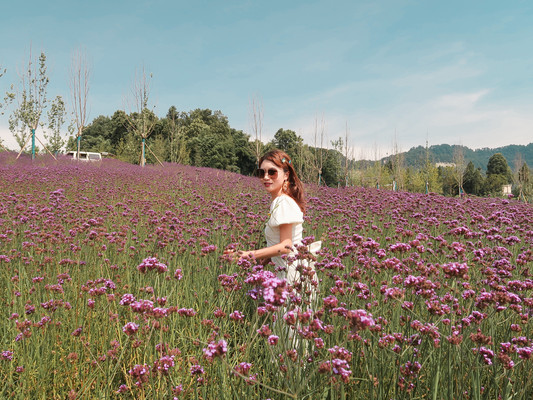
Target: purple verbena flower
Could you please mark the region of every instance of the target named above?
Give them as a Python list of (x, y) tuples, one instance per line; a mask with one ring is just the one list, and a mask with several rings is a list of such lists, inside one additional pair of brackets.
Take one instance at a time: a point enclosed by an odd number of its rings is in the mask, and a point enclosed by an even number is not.
[(218, 357), (224, 357), (227, 352), (227, 343), (225, 340), (221, 340), (217, 343), (213, 342), (209, 343), (207, 347), (203, 349), (204, 354), (207, 359), (211, 361), (215, 358)]
[(146, 273), (147, 271), (154, 270), (158, 272), (159, 273), (163, 273), (168, 271), (168, 267), (164, 264), (160, 262), (157, 258), (153, 257), (149, 257), (145, 259), (137, 266), (137, 269), (142, 273)]
[(138, 325), (133, 322), (128, 322), (122, 329), (125, 334), (126, 332), (126, 335), (131, 336), (135, 334), (138, 331), (139, 327)]

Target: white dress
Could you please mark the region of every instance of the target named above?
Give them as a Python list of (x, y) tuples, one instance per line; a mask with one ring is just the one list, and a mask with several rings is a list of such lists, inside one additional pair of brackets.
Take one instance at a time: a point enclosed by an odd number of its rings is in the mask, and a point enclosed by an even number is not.
[[(292, 244), (294, 248), (302, 243), (303, 225), (303, 214), (295, 200), (289, 196), (282, 194), (274, 199), (270, 207), (270, 217), (266, 224), (265, 231), (265, 236), (268, 247), (273, 246), (280, 243), (280, 230), (279, 226), (285, 224), (292, 224)], [(278, 278), (286, 278), (289, 284), (292, 284), (299, 279), (299, 274), (296, 269), (297, 263), (295, 262), (288, 264), (286, 259), (280, 256), (276, 256), (271, 259), (277, 267), (283, 267), (281, 271), (277, 272)], [(320, 242), (316, 242), (309, 246), (311, 252), (315, 254), (320, 248)], [(285, 257), (294, 256), (295, 252), (293, 251)]]

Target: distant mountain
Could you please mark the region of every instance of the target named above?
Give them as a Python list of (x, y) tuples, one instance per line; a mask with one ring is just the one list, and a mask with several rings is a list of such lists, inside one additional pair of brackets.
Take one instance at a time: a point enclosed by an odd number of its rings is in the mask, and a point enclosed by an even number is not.
[[(501, 153), (506, 159), (509, 165), (513, 170), (516, 157), (520, 153), (522, 160), (527, 163), (530, 168), (533, 167), (533, 142), (527, 145), (510, 145), (493, 149), (485, 148), (473, 150), (464, 146), (460, 146), (463, 150), (466, 162), (472, 161), (475, 167), (480, 168), (485, 171), (490, 157), (496, 153)], [(428, 150), (429, 159), (434, 163), (440, 162), (445, 163), (452, 163), (454, 149), (458, 145), (452, 145), (443, 144), (430, 146)], [(417, 146), (404, 153), (405, 165), (412, 167), (422, 166), (426, 159), (426, 148), (422, 146)]]

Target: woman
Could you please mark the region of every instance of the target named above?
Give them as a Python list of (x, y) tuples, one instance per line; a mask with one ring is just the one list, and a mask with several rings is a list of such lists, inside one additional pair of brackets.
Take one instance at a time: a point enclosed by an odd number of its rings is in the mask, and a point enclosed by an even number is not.
[[(276, 271), (279, 278), (286, 278), (288, 283), (292, 285), (299, 279), (296, 262), (288, 263), (286, 257), (281, 256), (294, 254), (294, 248), (302, 243), (303, 223), (303, 217), (305, 209), (305, 203), (303, 185), (297, 175), (291, 160), (287, 154), (280, 150), (272, 150), (265, 154), (259, 161), (258, 175), (267, 192), (271, 195), (272, 201), (270, 208), (270, 216), (265, 228), (267, 247), (257, 250), (237, 252), (239, 258), (272, 259), (276, 267)], [(320, 249), (320, 242), (315, 242), (310, 247), (309, 251), (313, 253)]]

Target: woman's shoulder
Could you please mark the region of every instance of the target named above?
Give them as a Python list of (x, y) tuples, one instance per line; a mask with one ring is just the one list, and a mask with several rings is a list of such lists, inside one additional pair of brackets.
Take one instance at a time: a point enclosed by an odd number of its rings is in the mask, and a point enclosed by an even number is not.
[(300, 214), (301, 210), (296, 201), (291, 197), (287, 195), (283, 194), (273, 200), (271, 207), (271, 211), (274, 212), (277, 210), (285, 212), (289, 211)]
[(295, 200), (288, 196), (282, 195), (273, 200), (272, 205), (270, 211), (270, 217), (267, 225), (272, 226), (278, 226), (284, 224), (288, 224), (303, 223), (303, 214)]
[(284, 194), (282, 194), (274, 199), (272, 203), (274, 205), (283, 204), (287, 204), (291, 206), (295, 206), (299, 208), (296, 202), (293, 198), (288, 195)]

